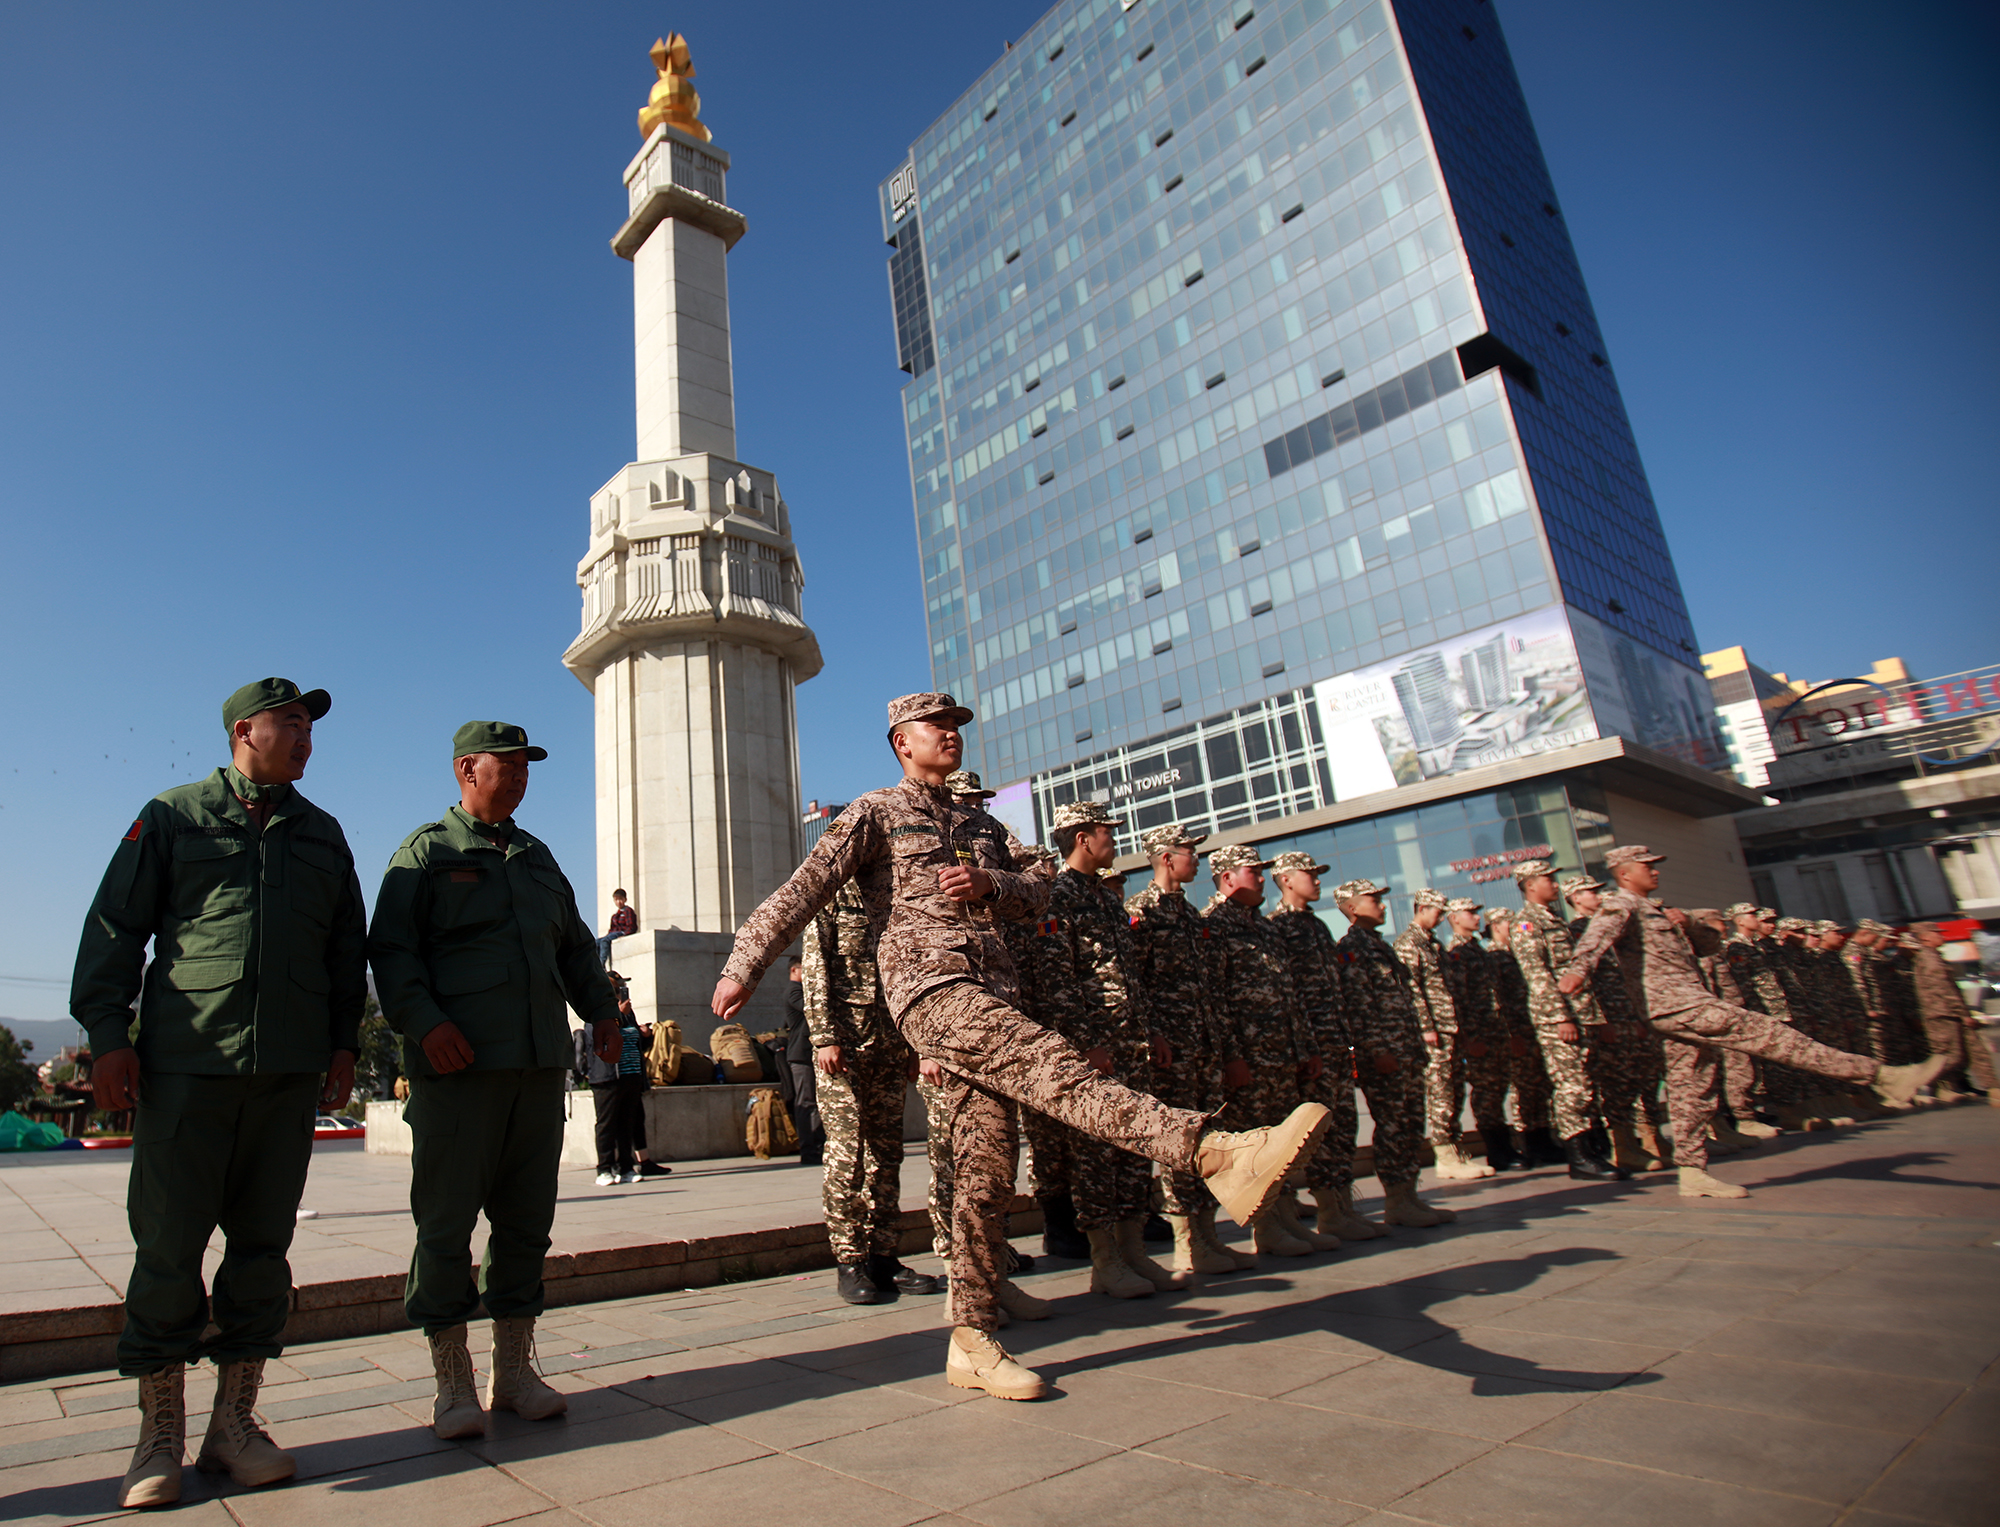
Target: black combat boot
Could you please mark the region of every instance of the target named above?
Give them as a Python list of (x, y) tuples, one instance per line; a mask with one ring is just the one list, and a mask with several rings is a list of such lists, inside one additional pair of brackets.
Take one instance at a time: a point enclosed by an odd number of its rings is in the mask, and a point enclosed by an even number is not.
[(1523, 1131), (1524, 1150), (1522, 1156), (1522, 1167), (1529, 1169), (1566, 1164), (1569, 1158), (1565, 1149), (1557, 1144), (1550, 1130), (1546, 1128)]
[(1613, 1165), (1604, 1152), (1593, 1148), (1588, 1131), (1570, 1137), (1563, 1142), (1570, 1178), (1592, 1180), (1623, 1181), (1630, 1177), (1630, 1173)]
[(1031, 1256), (1020, 1252), (1007, 1242), (1004, 1247), (1006, 1254), (1006, 1270), (1009, 1276), (1033, 1273), (1035, 1269), (1035, 1259)]
[(1485, 1157), (1487, 1164), (1497, 1172), (1515, 1169), (1524, 1163), (1514, 1148), (1511, 1130), (1503, 1124), (1495, 1127), (1480, 1126), (1479, 1132), (1485, 1147)]
[(943, 1291), (945, 1279), (921, 1273), (902, 1264), (895, 1257), (882, 1254), (872, 1254), (864, 1265), (867, 1274), (885, 1297), (894, 1298), (899, 1294), (934, 1295)]
[(866, 1263), (840, 1263), (837, 1269), (837, 1294), (843, 1301), (856, 1305), (874, 1305), (887, 1302), (894, 1297), (894, 1292), (884, 1293), (878, 1286)]
[(1039, 1199), (1044, 1219), (1043, 1245), (1045, 1255), (1086, 1262), (1090, 1257), (1089, 1244), (1077, 1226), (1073, 1201), (1069, 1192), (1042, 1194)]

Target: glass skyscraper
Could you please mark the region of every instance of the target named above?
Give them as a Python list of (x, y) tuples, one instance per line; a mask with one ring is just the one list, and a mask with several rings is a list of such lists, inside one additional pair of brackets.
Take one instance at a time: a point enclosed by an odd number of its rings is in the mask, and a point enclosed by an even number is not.
[(1357, 847), (1419, 792), (1429, 801), (1535, 776), (1520, 801), (1480, 807), (1500, 828), (1457, 834), (1445, 848), (1560, 833), (1522, 822), (1559, 809), (1572, 856), (1588, 852), (1591, 791), (1643, 792), (1636, 776), (1600, 777), (1604, 738), (1691, 776), (1724, 765), (1689, 618), (1594, 314), (1496, 17), (1480, 0), (1069, 0), (1051, 10), (920, 137), (880, 188), (934, 681), (976, 709), (966, 760), (1004, 793), (994, 807), (1032, 833), (1062, 800), (1091, 795), (1129, 806), (1125, 848), (1145, 826), (1176, 819), (1264, 842), (1323, 830)]

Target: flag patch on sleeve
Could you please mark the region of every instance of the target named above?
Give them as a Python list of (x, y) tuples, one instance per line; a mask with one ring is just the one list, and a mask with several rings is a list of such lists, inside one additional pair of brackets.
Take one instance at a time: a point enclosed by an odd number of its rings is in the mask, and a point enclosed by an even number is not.
[(143, 819), (135, 819), (121, 840), (123, 842), (136, 842), (140, 840), (144, 827)]
[(1060, 932), (1060, 925), (1057, 917), (1050, 915), (1041, 919), (1036, 928), (1037, 934), (1041, 936), (1053, 936)]

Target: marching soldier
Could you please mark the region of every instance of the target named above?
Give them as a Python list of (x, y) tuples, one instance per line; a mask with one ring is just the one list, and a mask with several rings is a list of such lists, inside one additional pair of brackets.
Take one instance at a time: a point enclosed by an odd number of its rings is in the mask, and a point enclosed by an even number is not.
[(1425, 1076), (1425, 1118), (1439, 1179), (1472, 1180), (1492, 1175), (1490, 1168), (1466, 1158), (1458, 1145), (1464, 1088), (1464, 1067), (1457, 1036), (1458, 1023), (1443, 971), (1442, 952), (1434, 931), (1446, 913), (1447, 897), (1428, 886), (1414, 893), (1412, 921), (1397, 935), (1392, 948), (1411, 976), (1409, 988), (1427, 1050)]
[(2000, 1106), (2000, 1079), (1996, 1079), (1993, 1055), (1940, 952), (1946, 938), (1934, 922), (1916, 922), (1909, 929), (1918, 946), (1912, 956), (1913, 985), (1933, 1057), (1943, 1057), (1946, 1066), (1932, 1091), (1942, 1101), (1955, 1101), (1963, 1097), (1955, 1085), (1963, 1075), (1993, 1106)]
[[(1184, 887), (1195, 878), (1198, 864), (1196, 849), (1205, 837), (1168, 823), (1140, 835), (1153, 869), (1153, 879), (1126, 902), (1138, 983), (1148, 993), (1151, 1021), (1163, 1047), (1154, 1055), (1153, 1084), (1156, 1095), (1172, 1106), (1207, 1112), (1222, 1108), (1227, 1091), (1248, 1081), (1248, 1067), (1212, 993), (1206, 941), (1212, 931), (1186, 898)], [(1255, 1266), (1255, 1261), (1222, 1243), (1215, 1228), (1217, 1205), (1196, 1173), (1166, 1169), (1156, 1178), (1166, 1217), (1175, 1234), (1174, 1270), (1215, 1274)]]
[[(1509, 1051), (1499, 1015), (1495, 985), (1487, 948), (1479, 939), (1482, 905), (1469, 898), (1454, 898), (1447, 902), (1446, 916), (1451, 935), (1443, 952), (1443, 969), (1458, 1024), (1457, 1048), (1468, 1091), (1474, 1124), (1489, 1152), (1481, 1174), (1489, 1176), (1511, 1163), (1511, 1150), (1507, 1148), (1506, 1099), (1510, 1081)], [(1497, 1159), (1493, 1153), (1495, 1141), (1503, 1147)]]
[(1455, 1212), (1421, 1201), (1416, 1192), (1425, 1115), (1424, 1081), (1428, 1047), (1420, 1029), (1408, 969), (1378, 932), (1387, 915), (1380, 899), (1389, 887), (1360, 878), (1341, 883), (1335, 890), (1336, 905), (1351, 924), (1336, 946), (1341, 962), (1341, 980), (1355, 1043), (1357, 1083), (1367, 1102), (1373, 1126), (1374, 1163), (1385, 1201), (1383, 1224), (1425, 1228), (1456, 1220)]
[(1494, 980), (1497, 1007), (1507, 1039), (1509, 1070), (1515, 1095), (1521, 1139), (1518, 1154), (1502, 1129), (1499, 1158), (1495, 1158), (1495, 1142), (1488, 1141), (1488, 1161), (1500, 1170), (1512, 1165), (1525, 1169), (1564, 1164), (1567, 1157), (1553, 1139), (1552, 1089), (1533, 1025), (1527, 984), (1512, 950), (1513, 935), (1521, 914), (1508, 908), (1492, 908), (1486, 913), (1492, 956), (1488, 964)]
[[(1251, 1071), (1248, 1083), (1231, 1097), (1231, 1110), (1248, 1126), (1268, 1125), (1285, 1117), (1315, 1090), (1323, 1069), (1315, 1032), (1293, 986), (1287, 942), (1258, 912), (1265, 890), (1263, 870), (1270, 867), (1251, 845), (1231, 845), (1213, 850), (1208, 858), (1218, 893), (1205, 912), (1217, 997)], [(1260, 1254), (1295, 1256), (1339, 1248), (1339, 1240), (1304, 1226), (1293, 1191), (1287, 1186), (1253, 1225), (1255, 1250)], [(1323, 1190), (1332, 1186), (1331, 1164), (1316, 1153), (1306, 1163), (1307, 1179)]]
[[(179, 1500), (185, 1443), (184, 1368), (206, 1355), (218, 1365), (218, 1390), (197, 1465), (250, 1488), (293, 1477), (296, 1464), (258, 1425), (254, 1412), (265, 1362), (279, 1355), (293, 1287), (287, 1257), (312, 1151), (316, 1106), (343, 1108), (352, 1089), (365, 987), (363, 904), (341, 825), (294, 788), (312, 753), (312, 725), (329, 711), (329, 694), (271, 677), (239, 689), (222, 705), (231, 761), (201, 781), (171, 788), (147, 803), (117, 846), (84, 924), (69, 1009), (90, 1036), (97, 1107), (136, 1110), (127, 1212), (135, 1250), (118, 1350), (120, 1375), (139, 1380), (140, 1438), (120, 1488), (121, 1508), (162, 1506)], [(211, 1292), (203, 1289), (203, 1254), (218, 1225), (227, 1239)]]
[(1593, 1109), (1593, 1087), (1586, 1058), (1587, 1035), (1607, 1022), (1592, 992), (1563, 993), (1558, 984), (1561, 974), (1574, 956), (1570, 928), (1557, 913), (1558, 885), (1548, 862), (1534, 859), (1516, 865), (1512, 872), (1525, 902), (1510, 938), (1511, 952), (1525, 981), (1531, 1019), (1553, 1094), (1554, 1126), (1572, 1178), (1588, 1180), (1622, 1180), (1629, 1175), (1598, 1154), (1589, 1141)]
[(1279, 1128), (1237, 1136), (1214, 1130), (1205, 1114), (1168, 1107), (1101, 1074), (1068, 1042), (1018, 1012), (1016, 978), (994, 920), (1045, 914), (1050, 882), (1016, 870), (1006, 829), (984, 812), (960, 805), (944, 785), (962, 758), (959, 730), (972, 716), (946, 694), (907, 695), (889, 703), (889, 737), (903, 772), (900, 784), (858, 798), (817, 842), (803, 865), (746, 920), (710, 1004), (725, 1021), (739, 1011), (763, 973), (847, 879), (857, 879), (877, 933), (877, 962), (890, 1010), (912, 1049), (939, 1062), (953, 1111), (954, 1213), (950, 1282), (953, 1329), (945, 1364), (948, 1383), (1022, 1401), (1047, 1393), (1040, 1378), (1014, 1360), (996, 1341), (1006, 1209), (1012, 1197), (1018, 1138), (1012, 1101), (1049, 1114), (1083, 1132), (1171, 1167), (1198, 1170), (1223, 1207), (1242, 1222), (1255, 1218), (1327, 1125), (1323, 1107), (1302, 1107)]
[(1340, 975), (1340, 961), (1330, 929), (1311, 907), (1321, 896), (1321, 876), (1329, 869), (1301, 851), (1280, 852), (1271, 863), (1282, 897), (1268, 919), (1288, 947), (1293, 984), (1322, 1061), (1320, 1076), (1306, 1085), (1306, 1094), (1332, 1108), (1334, 1121), (1306, 1174), (1318, 1211), (1314, 1228), (1319, 1235), (1341, 1240), (1374, 1238), (1386, 1234), (1382, 1227), (1357, 1215), (1351, 1204), (1358, 1122), (1355, 1094), (1355, 1053)]
[[(614, 1062), (620, 1048), (616, 997), (570, 885), (547, 846), (513, 821), (529, 783), (529, 764), (548, 757), (518, 725), (471, 720), (454, 733), (452, 767), (461, 798), (443, 816), (414, 830), (391, 858), (377, 899), (367, 947), (384, 1016), (400, 1034), (411, 1094), (405, 1113), (413, 1136), (411, 1203), (417, 1231), (405, 1301), (408, 1317), (428, 1338), (436, 1382), (432, 1430), (445, 1440), (483, 1435), (486, 1426), (467, 1343), (467, 1320), (482, 1302), (493, 1323), (493, 1348), (484, 1406), (535, 1420), (563, 1414), (567, 1397), (544, 1382), (533, 1366), (533, 1331), (544, 1304), (543, 1270), (556, 1203), (568, 1069), (573, 1051), (566, 1006), (584, 1018), (599, 1057)], [(491, 1230), (479, 1277), (474, 1276), (469, 1240), (482, 1211)]]
[(836, 1266), (836, 1292), (847, 1303), (866, 1306), (894, 1299), (901, 1293), (936, 1294), (940, 1281), (902, 1265), (899, 1258), (904, 1098), (917, 1066), (916, 1058), (895, 1028), (882, 1002), (869, 920), (858, 887), (850, 880), (808, 926), (803, 941), (804, 1016), (812, 1039), (819, 1111), (825, 1126), (823, 1209)]
[[(1652, 1115), (1664, 1065), (1657, 1036), (1646, 1026), (1637, 1008), (1638, 1000), (1613, 954), (1599, 963), (1592, 975), (1593, 994), (1605, 1020), (1585, 1055), (1611, 1146), (1610, 1162), (1626, 1172), (1660, 1171), (1665, 1163)], [(1578, 938), (1601, 904), (1602, 882), (1582, 875), (1565, 878), (1559, 885), (1574, 914), (1568, 926), (1572, 940)]]

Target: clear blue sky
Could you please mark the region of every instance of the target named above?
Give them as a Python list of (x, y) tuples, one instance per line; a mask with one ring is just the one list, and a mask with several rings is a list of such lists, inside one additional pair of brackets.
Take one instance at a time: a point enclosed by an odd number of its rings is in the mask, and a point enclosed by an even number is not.
[[(112, 845), (146, 797), (221, 762), (220, 699), (244, 680), (276, 672), (334, 692), (305, 788), (344, 820), (369, 887), (401, 835), (449, 803), (448, 736), (469, 716), (518, 720), (551, 749), (521, 814), (588, 887), (593, 857), (589, 697), (557, 660), (575, 629), (588, 496), (631, 455), (630, 268), (609, 252), (658, 32), (690, 34), (708, 123), (735, 161), (730, 190), (752, 229), (731, 257), (740, 452), (777, 473), (792, 506), (827, 671), (799, 691), (806, 795), (838, 800), (882, 781), (881, 699), (928, 684), (875, 182), (1042, 8), (1022, 3), (740, 3), (691, 12), (631, 4), (218, 4), (8, 6), (0, 31), (0, 851), (0, 1016), (59, 1018), (78, 925)], [(1996, 315), (1996, 14), (1990, 6), (1498, 0), (1705, 645), (1747, 644), (1765, 665), (1825, 677), (1895, 652), (1931, 675), (1991, 661)]]

